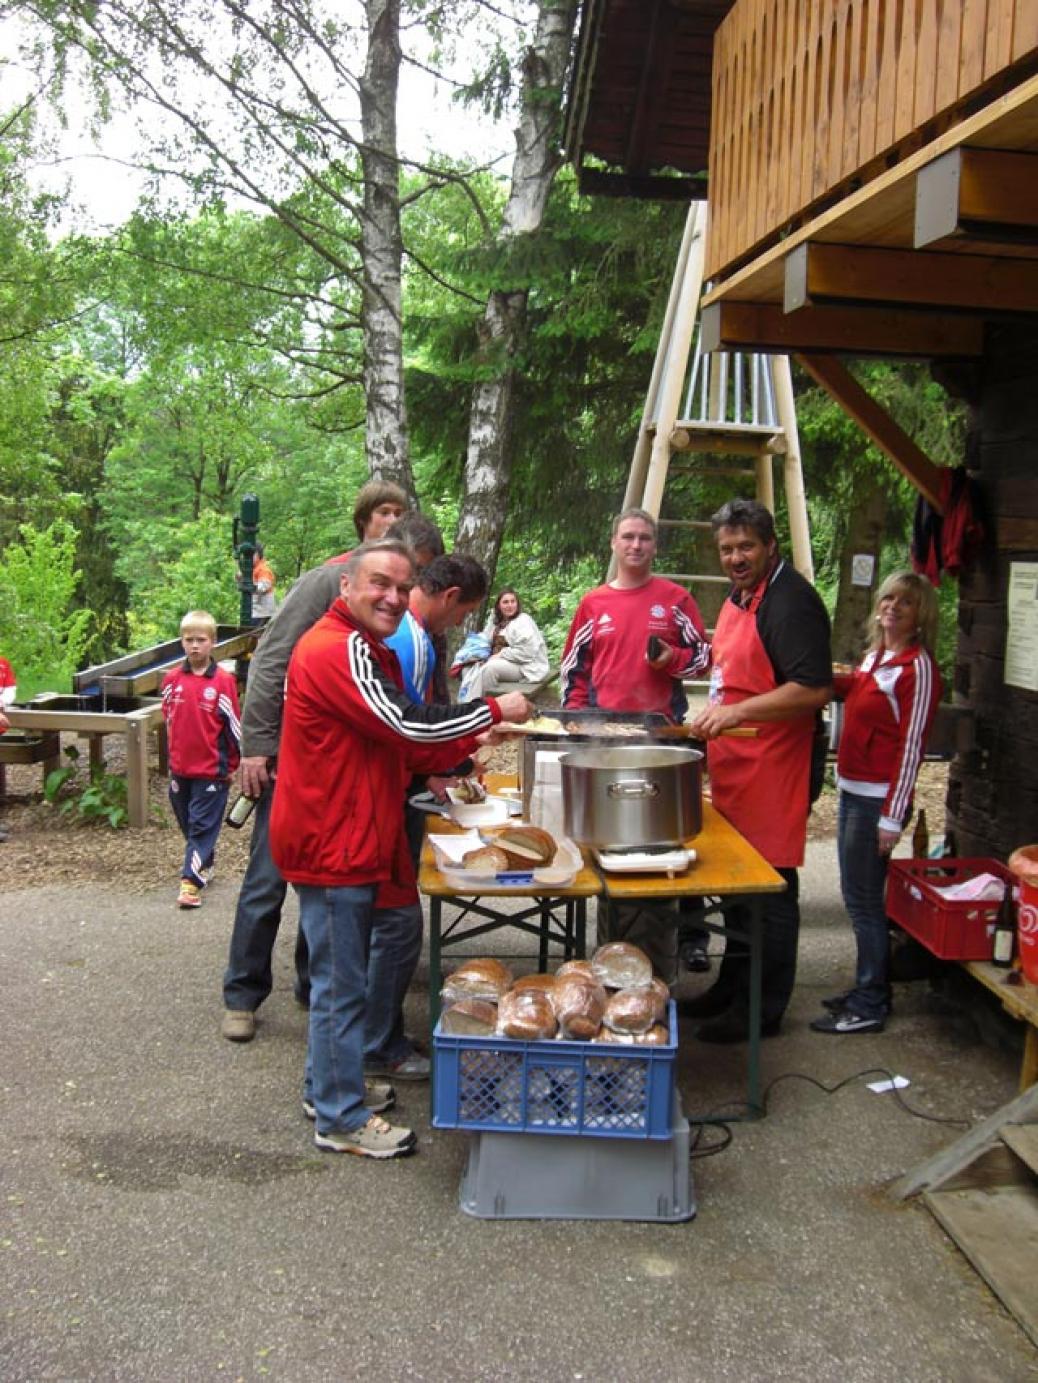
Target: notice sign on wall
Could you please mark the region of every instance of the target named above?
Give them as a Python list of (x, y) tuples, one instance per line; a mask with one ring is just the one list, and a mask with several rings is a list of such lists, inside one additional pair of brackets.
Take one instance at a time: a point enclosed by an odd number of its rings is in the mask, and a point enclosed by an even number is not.
[(1010, 572), (1007, 605), (1007, 631), (1004, 678), (1006, 684), (1038, 692), (1038, 563), (1023, 563), (1015, 562), (1010, 564)]

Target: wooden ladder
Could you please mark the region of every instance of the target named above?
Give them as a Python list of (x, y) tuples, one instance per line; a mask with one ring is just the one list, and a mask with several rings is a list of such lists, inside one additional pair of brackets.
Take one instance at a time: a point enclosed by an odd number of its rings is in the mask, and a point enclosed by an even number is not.
[[(668, 475), (678, 470), (732, 479), (734, 495), (751, 480), (755, 497), (774, 512), (773, 458), (781, 455), (794, 566), (810, 580), (814, 580), (789, 357), (701, 352), (696, 320), (702, 291), (707, 214), (706, 202), (693, 202), (687, 218), (622, 507), (642, 507), (665, 527), (710, 531), (707, 518), (659, 518)], [(684, 585), (727, 585), (727, 579), (715, 573), (658, 573)], [(690, 460), (675, 464), (675, 454)], [(615, 575), (615, 558), (608, 575)]]
[(1034, 1342), (1038, 1346), (1038, 1295), (1035, 1291), (1035, 1245), (1038, 1241), (1038, 1086), (1034, 1085), (953, 1143), (901, 1177), (890, 1189), (890, 1195), (901, 1201), (921, 1193), (922, 1201)]

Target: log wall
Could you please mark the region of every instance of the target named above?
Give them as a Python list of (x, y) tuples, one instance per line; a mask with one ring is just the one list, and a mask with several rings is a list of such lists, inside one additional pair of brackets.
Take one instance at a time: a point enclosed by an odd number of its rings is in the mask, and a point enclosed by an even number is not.
[(949, 784), (947, 822), (960, 856), (1005, 856), (1019, 844), (1038, 842), (1038, 694), (1003, 684), (1008, 579), (1011, 560), (1038, 562), (1038, 327), (989, 327), (987, 348), (974, 394), (973, 425), (969, 435), (967, 464), (976, 471), (984, 494), (992, 536), (982, 557), (963, 577), (960, 585), (959, 630), (954, 677), (955, 700), (967, 702), (974, 710), (975, 749), (953, 761)]

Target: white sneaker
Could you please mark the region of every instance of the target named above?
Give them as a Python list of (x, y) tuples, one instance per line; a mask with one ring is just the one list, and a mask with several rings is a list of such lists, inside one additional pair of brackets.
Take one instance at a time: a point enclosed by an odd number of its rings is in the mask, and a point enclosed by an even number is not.
[(409, 1155), (416, 1150), (417, 1139), (413, 1130), (393, 1126), (374, 1113), (360, 1129), (348, 1132), (335, 1130), (323, 1133), (315, 1129), (314, 1140), (316, 1146), (325, 1151), (386, 1159)]
[[(372, 1114), (380, 1114), (393, 1107), (396, 1097), (394, 1087), (389, 1083), (366, 1079), (364, 1105)], [(316, 1120), (316, 1106), (304, 1095), (302, 1101), (303, 1112), (309, 1120)]]

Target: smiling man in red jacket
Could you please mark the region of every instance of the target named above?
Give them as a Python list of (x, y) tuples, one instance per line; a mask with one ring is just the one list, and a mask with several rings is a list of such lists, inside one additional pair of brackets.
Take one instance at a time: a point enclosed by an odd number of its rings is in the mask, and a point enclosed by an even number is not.
[[(343, 568), (339, 599), (299, 642), (289, 665), (278, 774), (271, 816), (271, 850), (280, 873), (295, 886), (300, 900), (300, 921), (310, 952), (311, 1006), (303, 1108), (316, 1119), (315, 1144), (321, 1149), (387, 1159), (414, 1151), (415, 1135), (378, 1117), (395, 1102), (392, 1086), (364, 1078), (364, 1054), (373, 1045), (372, 1029), (395, 1020), (420, 952), (422, 921), (404, 827), (404, 790), (412, 773), (447, 773), (486, 739), (486, 732), (503, 719), (521, 721), (531, 714), (530, 704), (518, 693), (460, 706), (416, 705), (404, 694), (398, 660), (383, 640), (394, 633), (407, 607), (415, 576), (411, 549), (399, 542), (385, 541), (356, 548)], [(369, 955), (382, 946), (401, 957), (385, 993), (373, 994), (368, 984)]]

